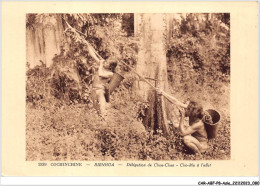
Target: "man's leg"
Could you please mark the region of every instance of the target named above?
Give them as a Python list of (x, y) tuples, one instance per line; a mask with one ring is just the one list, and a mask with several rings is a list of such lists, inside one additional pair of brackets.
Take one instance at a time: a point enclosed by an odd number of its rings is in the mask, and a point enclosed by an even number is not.
[(208, 148), (208, 145), (206, 141), (204, 142), (200, 142), (201, 149), (200, 150), (201, 153), (205, 152)]
[(201, 153), (203, 149), (204, 149), (200, 143), (197, 139), (190, 135), (186, 135), (188, 136), (184, 136), (184, 143), (185, 145), (196, 153), (200, 155), (201, 157)]
[(106, 115), (106, 102), (104, 94), (104, 90), (100, 89), (102, 90), (98, 90), (98, 97), (99, 107), (100, 115), (103, 117), (107, 116)]
[(97, 101), (98, 103), (97, 97), (96, 90), (93, 89), (91, 93), (91, 96), (93, 104), (93, 108), (97, 110), (98, 113), (98, 105)]

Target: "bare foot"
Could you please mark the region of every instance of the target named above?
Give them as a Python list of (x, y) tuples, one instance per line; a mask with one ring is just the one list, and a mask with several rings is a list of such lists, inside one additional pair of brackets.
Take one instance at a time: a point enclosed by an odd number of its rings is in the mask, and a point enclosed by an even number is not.
[(178, 122), (174, 122), (173, 125), (175, 128), (179, 128), (179, 123)]
[(195, 156), (195, 160), (201, 160), (203, 157), (201, 153), (196, 153)]

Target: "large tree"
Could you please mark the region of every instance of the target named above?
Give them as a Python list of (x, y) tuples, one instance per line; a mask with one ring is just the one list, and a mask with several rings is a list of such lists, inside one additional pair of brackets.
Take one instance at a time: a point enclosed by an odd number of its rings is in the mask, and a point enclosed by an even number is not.
[[(168, 90), (167, 73), (167, 68), (166, 53), (165, 44), (166, 40), (165, 36), (166, 32), (166, 18), (164, 14), (135, 14), (135, 32), (136, 36), (140, 38), (140, 46), (136, 68), (137, 72), (143, 76), (155, 86), (167, 91)], [(148, 103), (148, 107), (146, 107), (145, 112), (145, 116), (143, 122), (146, 127), (155, 131), (159, 129), (162, 130), (165, 135), (169, 135), (169, 130), (167, 121), (166, 104), (164, 98), (160, 95), (158, 95), (154, 89), (150, 85), (143, 81), (138, 81), (136, 85), (136, 90), (141, 97)]]

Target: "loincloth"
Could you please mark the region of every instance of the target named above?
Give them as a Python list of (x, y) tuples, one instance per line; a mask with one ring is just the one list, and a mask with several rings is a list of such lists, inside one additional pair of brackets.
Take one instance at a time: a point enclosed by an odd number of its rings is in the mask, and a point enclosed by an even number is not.
[[(105, 86), (96, 86), (92, 88), (93, 95), (94, 94), (104, 94), (106, 102), (109, 102), (110, 100), (110, 96), (109, 89)], [(96, 97), (95, 95), (94, 97)]]

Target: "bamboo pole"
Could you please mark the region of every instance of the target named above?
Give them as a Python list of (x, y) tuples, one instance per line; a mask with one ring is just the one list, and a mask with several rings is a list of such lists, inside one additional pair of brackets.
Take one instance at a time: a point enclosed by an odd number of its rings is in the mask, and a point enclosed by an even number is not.
[(134, 68), (133, 68), (129, 65), (122, 61), (119, 61), (128, 67), (140, 78), (148, 84), (155, 90), (156, 90), (156, 87), (152, 85), (152, 84), (139, 74), (136, 72)]
[[(123, 61), (119, 61), (128, 67), (139, 77), (148, 84), (155, 90), (156, 90), (158, 89), (154, 86), (148, 81), (143, 77), (135, 71), (135, 69), (131, 67), (131, 66), (127, 64)], [(166, 96), (164, 96), (166, 99), (175, 105), (176, 105), (176, 107), (180, 110), (181, 110), (178, 105), (175, 104), (177, 103), (175, 103)], [(175, 101), (179, 102), (183, 104), (182, 102), (181, 102), (176, 98), (172, 96), (175, 100)]]

